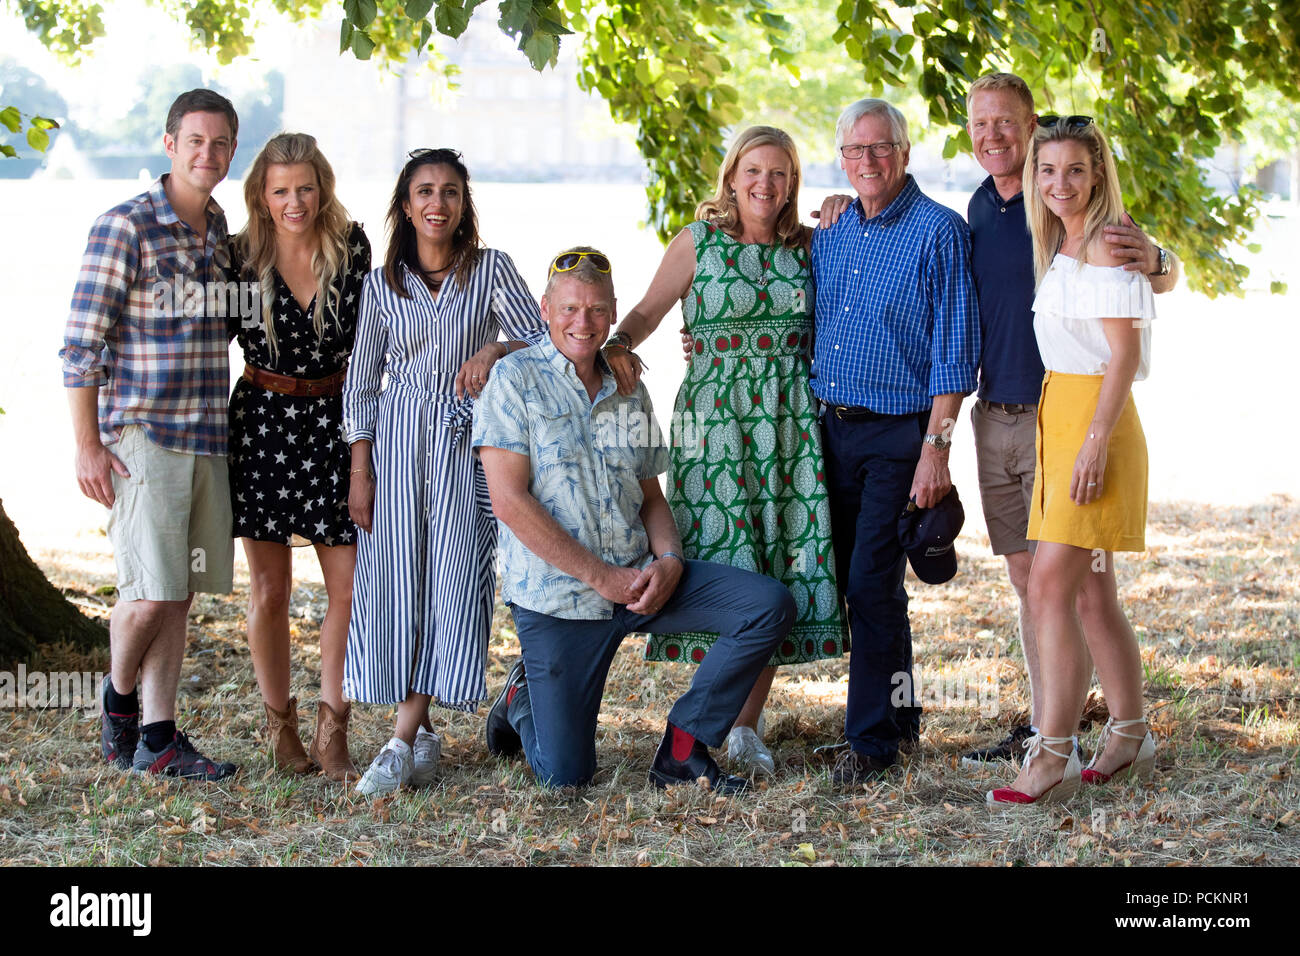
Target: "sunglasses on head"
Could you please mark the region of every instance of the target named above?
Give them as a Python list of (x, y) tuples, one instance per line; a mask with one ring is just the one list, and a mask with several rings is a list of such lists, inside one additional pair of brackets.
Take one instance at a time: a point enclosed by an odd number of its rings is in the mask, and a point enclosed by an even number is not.
[(459, 151), (449, 148), (418, 148), (408, 152), (408, 159), (413, 162), (432, 157), (448, 161), (463, 163), (463, 157)]
[(567, 252), (557, 255), (550, 265), (548, 277), (555, 274), (571, 271), (576, 268), (583, 259), (588, 259), (599, 273), (607, 274), (611, 272), (611, 265), (609, 259), (601, 253), (595, 252)]
[(1050, 128), (1062, 123), (1067, 130), (1076, 130), (1085, 128), (1093, 123), (1093, 117), (1085, 115), (1078, 115), (1060, 116), (1055, 113), (1038, 116), (1037, 125), (1043, 128)]

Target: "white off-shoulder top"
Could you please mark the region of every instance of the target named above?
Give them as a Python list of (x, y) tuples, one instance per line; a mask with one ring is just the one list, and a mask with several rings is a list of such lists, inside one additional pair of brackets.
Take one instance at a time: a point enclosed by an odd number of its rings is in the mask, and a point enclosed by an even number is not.
[(1100, 320), (1109, 317), (1128, 317), (1140, 324), (1140, 360), (1135, 380), (1143, 380), (1148, 376), (1150, 359), (1151, 322), (1155, 317), (1154, 298), (1149, 279), (1141, 273), (1083, 263), (1058, 253), (1039, 287), (1033, 304), (1035, 334), (1043, 363), (1047, 369), (1066, 374), (1100, 375), (1105, 373), (1110, 359), (1110, 349)]

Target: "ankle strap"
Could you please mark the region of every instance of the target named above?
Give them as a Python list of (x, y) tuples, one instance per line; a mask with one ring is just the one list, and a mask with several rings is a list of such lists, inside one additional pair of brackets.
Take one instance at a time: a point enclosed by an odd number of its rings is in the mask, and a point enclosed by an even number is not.
[[(1068, 760), (1072, 752), (1074, 737), (1061, 737), (1047, 736), (1040, 733), (1025, 740), (1022, 745), (1027, 751), (1026, 761), (1030, 759), (1041, 749), (1045, 750), (1060, 758)], [(1067, 750), (1063, 753), (1048, 745), (1067, 745)]]
[(1119, 736), (1131, 739), (1141, 740), (1145, 738), (1145, 730), (1143, 734), (1135, 734), (1125, 733), (1121, 728), (1141, 725), (1145, 727), (1147, 722), (1144, 717), (1128, 720), (1116, 720), (1113, 716), (1108, 718), (1105, 729)]

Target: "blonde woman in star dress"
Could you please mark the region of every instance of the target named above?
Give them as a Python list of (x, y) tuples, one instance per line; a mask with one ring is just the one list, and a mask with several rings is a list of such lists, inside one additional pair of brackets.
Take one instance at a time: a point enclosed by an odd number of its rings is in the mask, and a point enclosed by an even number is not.
[[(344, 658), (351, 606), (356, 531), (347, 509), (349, 452), (341, 434), (343, 381), (354, 340), (362, 281), (370, 269), (370, 245), (359, 223), (351, 222), (335, 194), (334, 173), (311, 135), (284, 133), (269, 140), (243, 180), (249, 222), (233, 241), (241, 281), (259, 283), (261, 307), (234, 330), (247, 363), (230, 399), (229, 466), (235, 536), (240, 538), (250, 571), (248, 641), (265, 709), (272, 762), (279, 769), (301, 774), (317, 766), (338, 782), (358, 775), (346, 748), (350, 707), (342, 692)], [(329, 604), (320, 627), (321, 688), (310, 755), (304, 750), (298, 731), (297, 698), (290, 695), (289, 599), (292, 592), (291, 543), (311, 544), (320, 564)]]

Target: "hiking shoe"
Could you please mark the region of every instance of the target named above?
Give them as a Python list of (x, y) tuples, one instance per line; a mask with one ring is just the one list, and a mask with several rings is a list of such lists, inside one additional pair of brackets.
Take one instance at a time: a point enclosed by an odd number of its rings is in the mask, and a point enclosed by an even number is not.
[(522, 748), (522, 740), (508, 719), (509, 706), (517, 692), (526, 685), (526, 676), (522, 656), (513, 666), (509, 672), (504, 687), (488, 713), (485, 725), (485, 735), (488, 752), (497, 757), (509, 757), (518, 753)]
[(237, 765), (228, 762), (218, 763), (201, 754), (190, 742), (186, 734), (178, 730), (171, 741), (159, 751), (150, 750), (145, 740), (140, 740), (134, 753), (133, 768), (135, 772), (207, 781), (218, 781), (231, 776), (237, 772)]
[(834, 787), (856, 787), (863, 783), (880, 780), (888, 774), (893, 764), (876, 757), (859, 753), (851, 748), (841, 755), (832, 771), (830, 779)]
[(398, 738), (392, 738), (375, 758), (356, 786), (355, 792), (365, 797), (378, 797), (386, 795), (411, 782), (413, 759), (413, 748)]
[(737, 726), (732, 728), (726, 739), (726, 755), (728, 763), (735, 769), (748, 776), (764, 775), (772, 777), (775, 773), (775, 766), (773, 756), (755, 730), (744, 726)]
[(433, 782), (441, 753), (441, 740), (439, 735), (421, 727), (418, 731), (413, 747), (412, 766), (409, 784), (414, 787), (425, 787)]
[(961, 759), (962, 765), (978, 769), (995, 760), (1008, 760), (1018, 764), (1022, 755), (1025, 741), (1034, 736), (1034, 732), (1030, 724), (1015, 726), (1004, 738), (996, 744), (983, 749), (978, 749), (964, 755)]
[(139, 740), (139, 713), (125, 714), (110, 713), (107, 704), (107, 697), (111, 676), (105, 676), (101, 689), (101, 750), (104, 760), (122, 770), (132, 770), (133, 760)]

